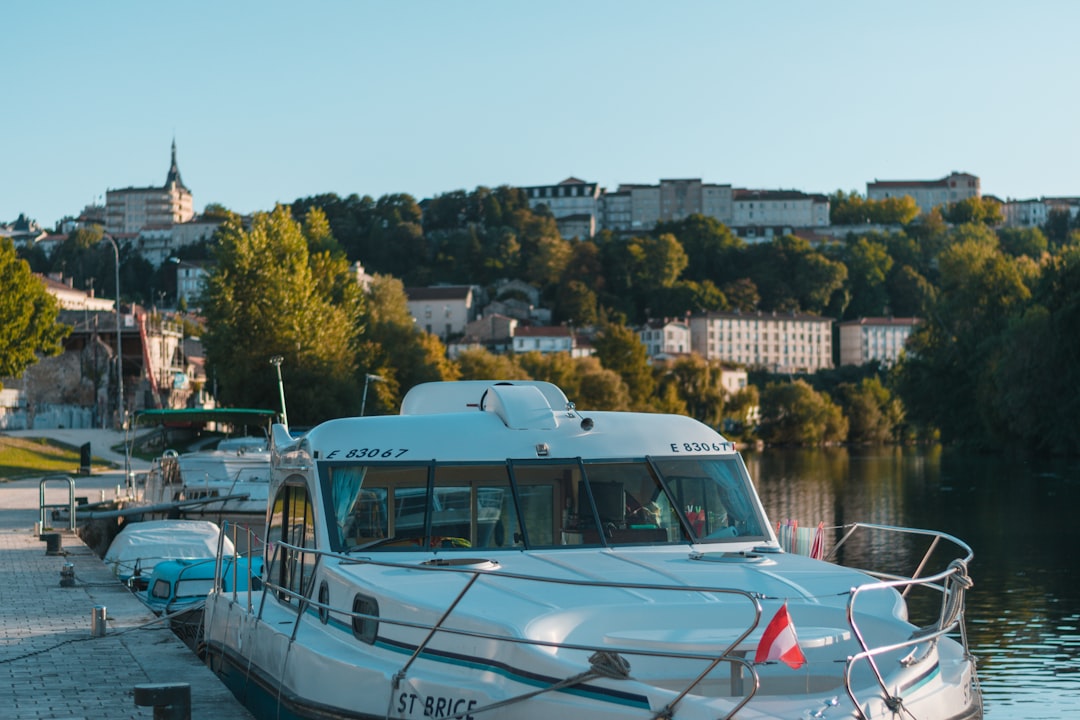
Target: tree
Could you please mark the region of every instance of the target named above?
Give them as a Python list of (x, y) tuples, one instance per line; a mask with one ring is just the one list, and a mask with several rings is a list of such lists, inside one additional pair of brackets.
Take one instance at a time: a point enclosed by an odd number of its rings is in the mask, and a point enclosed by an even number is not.
[(698, 354), (691, 354), (676, 359), (670, 366), (669, 374), (680, 396), (686, 404), (686, 413), (704, 423), (713, 427), (719, 426), (724, 415), (725, 399), (721, 379), (723, 370), (720, 365), (708, 362)]
[(776, 382), (767, 384), (761, 396), (761, 436), (767, 443), (780, 444), (817, 445), (832, 442), (842, 442), (848, 435), (848, 424), (839, 407), (825, 394), (816, 392), (809, 384), (801, 379), (793, 382)]
[(616, 373), (621, 377), (629, 392), (634, 408), (643, 409), (650, 407), (655, 387), (655, 383), (648, 363), (647, 350), (636, 333), (624, 325), (612, 323), (606, 323), (594, 339), (595, 356), (603, 367)]
[(730, 279), (727, 268), (729, 257), (744, 247), (744, 242), (732, 233), (729, 228), (714, 218), (695, 213), (683, 220), (658, 223), (652, 232), (654, 236), (670, 235), (678, 240), (687, 258), (683, 279), (698, 282), (711, 281), (718, 284)]
[(1014, 441), (1039, 451), (1065, 455), (1080, 455), (1080, 372), (1076, 359), (1080, 354), (1080, 340), (1075, 330), (1080, 324), (1080, 249), (1069, 249), (1050, 259), (1035, 289), (1032, 305), (1011, 319), (997, 347), (999, 353), (992, 367), (992, 380), (996, 393), (990, 395), (997, 415), (1008, 420), (1007, 431)]
[(362, 302), (358, 290), (349, 292), (348, 267), (343, 258), (333, 263), (326, 254), (315, 257), (320, 269), (318, 274), (314, 271), (306, 237), (286, 206), (278, 206), (272, 213), (256, 213), (247, 231), (236, 218), (226, 221), (220, 231), (216, 265), (209, 273), (201, 302), (207, 328), (203, 338), (208, 360), (220, 391), (220, 400), (227, 405), (277, 407), (278, 393), (268, 359), (278, 355), (283, 356), (282, 372), (288, 383), (289, 414), (297, 424), (306, 425), (341, 415), (354, 414), (359, 406), (359, 389), (355, 379), (356, 351)]
[(943, 441), (961, 440), (984, 446), (1003, 440), (1008, 421), (997, 410), (992, 397), (998, 392), (992, 381), (994, 364), (1000, 361), (1002, 335), (1013, 317), (1021, 314), (1030, 303), (1031, 295), (1022, 269), (1016, 259), (1001, 252), (995, 237), (987, 238), (965, 231), (970, 237), (944, 250), (939, 257), (941, 284), (935, 299), (927, 307), (927, 322), (920, 324), (911, 336), (911, 351), (899, 367), (897, 388), (910, 417), (925, 427), (940, 429)]
[(841, 262), (831, 260), (810, 245), (806, 239), (787, 235), (748, 248), (746, 260), (749, 277), (753, 278), (761, 297), (762, 310), (823, 312), (828, 305), (833, 294), (842, 289), (847, 276), (847, 269)]
[(893, 438), (903, 420), (903, 407), (877, 377), (864, 378), (859, 384), (843, 383), (837, 388), (843, 410), (849, 424), (847, 440), (852, 443), (881, 444)]
[(562, 321), (568, 321), (577, 326), (590, 326), (596, 323), (598, 318), (597, 295), (586, 284), (578, 280), (571, 280), (557, 287), (555, 294), (555, 319)]
[(722, 285), (721, 291), (727, 302), (729, 307), (745, 312), (757, 310), (761, 300), (756, 284), (748, 277), (742, 277)]
[(458, 379), (459, 368), (446, 357), (446, 349), (436, 336), (417, 330), (408, 309), (407, 299), (402, 282), (393, 276), (376, 274), (373, 278), (367, 294), (362, 322), (365, 329), (359, 352), (359, 377), (369, 373), (379, 375), (385, 381), (369, 386), (367, 413), (372, 414), (392, 412), (398, 407), (405, 393), (415, 385), (425, 382)]
[(334, 237), (325, 212), (321, 208), (313, 207), (304, 214), (303, 233), (309, 244), (309, 252), (313, 254), (323, 252), (344, 257), (344, 252), (340, 245)]
[(55, 298), (48, 292), (44, 283), (32, 274), (28, 263), (17, 257), (12, 241), (8, 238), (0, 238), (0, 299), (0, 377), (19, 377), (30, 366), (37, 362), (39, 353), (47, 356), (58, 355), (62, 350), (62, 341), (70, 332), (71, 328), (58, 322), (59, 308)]
[(849, 195), (839, 190), (830, 196), (830, 222), (834, 225), (895, 224), (906, 225), (918, 216), (918, 207), (912, 197), (907, 195), (876, 200), (866, 199), (853, 190)]
[(529, 375), (515, 362), (513, 357), (508, 355), (497, 355), (485, 349), (477, 348), (462, 351), (457, 358), (457, 363), (460, 370), (460, 380), (505, 380), (530, 379)]
[(1038, 228), (1002, 228), (998, 233), (1002, 250), (1015, 257), (1023, 255), (1038, 259), (1049, 249), (1049, 243), (1044, 233)]
[(577, 388), (573, 393), (567, 393), (568, 399), (576, 403), (579, 408), (586, 410), (605, 410), (622, 411), (629, 410), (634, 404), (626, 384), (617, 372), (603, 367), (594, 356), (577, 359), (577, 370), (579, 381)]
[(891, 304), (889, 299), (887, 281), (893, 262), (885, 245), (864, 236), (848, 243), (842, 257), (848, 271), (848, 284), (851, 290), (851, 299), (846, 308), (845, 318), (853, 318), (885, 315)]

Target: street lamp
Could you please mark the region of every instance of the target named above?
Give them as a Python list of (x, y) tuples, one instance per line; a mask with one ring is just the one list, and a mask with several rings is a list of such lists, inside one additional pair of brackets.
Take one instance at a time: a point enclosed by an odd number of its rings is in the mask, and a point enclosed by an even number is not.
[(364, 416), (366, 407), (366, 400), (369, 382), (373, 380), (377, 382), (385, 382), (385, 378), (376, 374), (367, 373), (365, 376), (365, 381), (362, 399), (361, 416)]
[(274, 365), (277, 373), (277, 376), (282, 416), (282, 423), (287, 430), (288, 424), (283, 385), (280, 367), (283, 361), (283, 356), (277, 355), (270, 358), (269, 363)]
[(114, 251), (115, 267), (115, 278), (116, 296), (115, 305), (117, 349), (117, 385), (118, 389), (117, 406), (117, 420), (119, 427), (124, 427), (124, 397), (122, 373), (122, 344), (119, 276), (119, 252), (117, 243), (112, 236), (106, 233), (102, 238), (111, 244)]

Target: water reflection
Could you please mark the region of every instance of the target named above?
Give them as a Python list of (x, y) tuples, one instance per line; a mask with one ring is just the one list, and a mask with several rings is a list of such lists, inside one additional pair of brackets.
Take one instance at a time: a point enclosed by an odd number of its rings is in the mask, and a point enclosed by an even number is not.
[[(1075, 705), (1080, 696), (1080, 566), (1075, 557), (1077, 510), (1080, 505), (1080, 462), (1040, 462), (967, 455), (937, 448), (848, 449), (778, 450), (746, 454), (746, 462), (772, 521), (793, 518), (804, 524), (822, 522), (831, 527), (859, 521), (942, 530), (967, 542), (976, 554), (969, 570), (975, 582), (968, 601), (968, 627), (971, 646), (977, 657), (988, 717), (998, 720), (1068, 719), (1076, 715)], [(884, 560), (905, 568), (923, 552), (916, 544), (878, 541), (854, 550), (859, 559)]]

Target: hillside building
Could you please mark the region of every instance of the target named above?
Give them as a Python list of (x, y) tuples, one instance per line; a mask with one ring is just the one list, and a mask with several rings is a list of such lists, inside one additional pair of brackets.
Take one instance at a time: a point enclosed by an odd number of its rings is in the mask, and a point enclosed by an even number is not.
[(839, 365), (861, 365), (872, 362), (879, 362), (886, 366), (891, 366), (896, 363), (905, 349), (907, 341), (919, 322), (917, 318), (866, 317), (838, 323)]
[(761, 368), (776, 373), (810, 373), (832, 367), (832, 319), (809, 314), (793, 313), (766, 313), (760, 311), (752, 313), (728, 312), (711, 312), (692, 316), (690, 321), (692, 349), (707, 360), (718, 360), (753, 368)]
[(132, 187), (106, 191), (105, 228), (108, 233), (115, 235), (136, 234), (148, 226), (168, 227), (191, 220), (194, 216), (192, 192), (183, 184), (178, 167), (176, 156), (176, 142), (172, 143), (171, 164), (163, 187)]
[(927, 212), (935, 207), (961, 201), (970, 198), (981, 198), (980, 181), (978, 177), (967, 173), (954, 172), (938, 180), (894, 180), (884, 181), (876, 180), (867, 184), (867, 200), (882, 200), (893, 197), (909, 196), (914, 199), (921, 212)]

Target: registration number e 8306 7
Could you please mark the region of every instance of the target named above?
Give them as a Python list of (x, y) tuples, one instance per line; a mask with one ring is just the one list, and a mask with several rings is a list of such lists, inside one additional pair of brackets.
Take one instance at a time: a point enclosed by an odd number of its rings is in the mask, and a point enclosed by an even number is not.
[(408, 452), (408, 448), (383, 448), (373, 447), (371, 448), (353, 448), (346, 450), (336, 449), (327, 453), (326, 459), (390, 459), (399, 458)]

